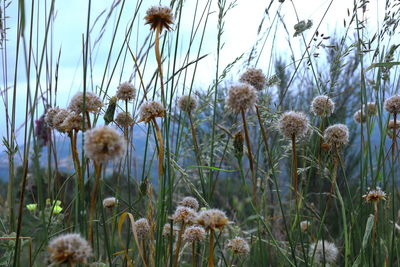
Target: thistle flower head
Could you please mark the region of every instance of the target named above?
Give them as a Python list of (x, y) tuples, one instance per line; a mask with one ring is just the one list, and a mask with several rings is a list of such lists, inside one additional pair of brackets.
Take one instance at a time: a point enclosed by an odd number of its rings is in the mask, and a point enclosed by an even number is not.
[(314, 98), (311, 104), (311, 110), (314, 115), (321, 117), (327, 117), (331, 116), (334, 111), (335, 107), (335, 103), (328, 96), (324, 95), (319, 95)]
[(163, 106), (159, 103), (155, 101), (150, 101), (145, 103), (141, 106), (140, 113), (140, 118), (139, 122), (145, 121), (147, 123), (151, 121), (153, 119), (157, 117), (164, 117), (165, 115), (165, 110)]
[(197, 101), (195, 97), (186, 95), (182, 96), (181, 96), (178, 101), (178, 106), (182, 111), (187, 112), (192, 112), (196, 109), (197, 105)]
[(153, 6), (147, 10), (145, 18), (144, 18), (146, 22), (145, 25), (149, 24), (152, 30), (159, 28), (161, 32), (164, 28), (169, 31), (173, 28), (171, 26), (174, 22), (172, 11), (169, 7), (161, 6)]
[(87, 263), (88, 258), (92, 256), (92, 250), (88, 242), (79, 235), (81, 234), (73, 233), (65, 234), (56, 237), (49, 242), (48, 250), (49, 254), (49, 259), (52, 265), (62, 264), (63, 263), (76, 264)]
[(354, 121), (359, 124), (362, 123), (366, 122), (367, 120), (367, 116), (361, 109), (357, 111), (356, 111), (353, 116)]
[(328, 145), (337, 147), (339, 146), (346, 145), (349, 141), (349, 131), (346, 125), (342, 124), (334, 124), (326, 129), (324, 132), (324, 140)]
[(280, 132), (285, 138), (289, 138), (290, 139), (294, 136), (298, 138), (304, 137), (309, 128), (309, 121), (306, 115), (301, 112), (289, 111), (282, 114), (278, 121), (278, 128)]
[(301, 221), (300, 223), (300, 227), (302, 232), (307, 232), (308, 230), (309, 225), (310, 227), (310, 222), (306, 220), (305, 221)]
[(86, 156), (96, 162), (101, 163), (106, 163), (107, 161), (114, 160), (121, 158), (125, 153), (126, 149), (126, 145), (125, 140), (116, 130), (112, 128), (107, 126), (102, 127), (94, 128), (87, 131), (85, 137), (85, 144), (84, 144)]
[(196, 211), (191, 208), (183, 206), (178, 206), (173, 216), (172, 217), (175, 223), (179, 223), (192, 224), (195, 222), (197, 215)]
[(385, 201), (386, 199), (386, 194), (380, 187), (376, 187), (376, 189), (372, 190), (368, 188), (368, 192), (364, 195), (361, 197), (365, 198), (365, 201), (369, 203), (372, 202), (378, 202), (381, 200)]
[(129, 127), (133, 125), (134, 123), (134, 121), (131, 114), (128, 112), (119, 112), (117, 116), (114, 121), (120, 126), (123, 127)]
[(242, 83), (244, 84), (235, 85), (231, 86), (228, 92), (228, 96), (226, 98), (226, 104), (231, 110), (235, 111), (239, 111), (243, 110), (245, 111), (249, 109), (253, 109), (257, 101), (257, 95), (256, 91), (253, 86), (249, 85), (251, 84), (246, 84)]
[(56, 115), (60, 110), (58, 107), (54, 107), (56, 108), (52, 108), (48, 109), (45, 115), (45, 121), (50, 128), (54, 128), (55, 127), (53, 123), (54, 118)]
[(363, 108), (365, 113), (369, 116), (375, 116), (377, 114), (377, 110), (376, 103), (374, 102), (367, 102), (369, 103), (365, 104)]
[(266, 78), (264, 74), (261, 69), (251, 68), (249, 68), (242, 74), (239, 80), (240, 82), (249, 84), (253, 86), (256, 90), (261, 91), (266, 85)]
[[(93, 113), (98, 113), (103, 105), (103, 103), (99, 97), (95, 94), (91, 92), (86, 92), (85, 103), (85, 111)], [(84, 96), (83, 92), (77, 92), (71, 100), (68, 109), (75, 112), (79, 114), (83, 112), (84, 110)]]
[(385, 100), (384, 105), (384, 107), (389, 113), (396, 114), (400, 113), (400, 95), (395, 95)]
[(249, 245), (246, 240), (240, 237), (236, 237), (227, 241), (226, 247), (227, 249), (232, 251), (233, 253), (238, 254), (244, 255), (248, 255), (250, 251), (250, 249)]
[(144, 239), (149, 235), (150, 231), (150, 225), (147, 219), (145, 218), (141, 218), (136, 221), (134, 225), (137, 233), (138, 238), (140, 239)]
[(136, 96), (136, 90), (134, 86), (129, 82), (123, 82), (125, 83), (121, 83), (117, 88), (117, 91), (116, 96), (118, 100), (128, 100), (126, 101), (134, 100)]
[(197, 218), (197, 223), (203, 226), (206, 230), (210, 229), (214, 230), (216, 228), (221, 229), (228, 224), (228, 219), (223, 211), (216, 209), (210, 209), (206, 210), (201, 210)]
[[(162, 235), (165, 236), (170, 236), (171, 234), (171, 224), (169, 223), (165, 223), (163, 227), (163, 231)], [(174, 237), (179, 230), (179, 228), (174, 225), (172, 230), (172, 234)]]
[(204, 228), (197, 226), (189, 226), (185, 231), (183, 235), (184, 240), (188, 241), (189, 242), (203, 241), (205, 238), (205, 232)]
[(184, 197), (179, 203), (180, 206), (188, 207), (194, 210), (195, 211), (197, 211), (199, 207), (199, 203), (198, 202), (195, 198), (191, 197)]
[(114, 197), (108, 197), (103, 200), (103, 207), (106, 208), (111, 208), (115, 207), (118, 203), (118, 200)]
[[(319, 241), (310, 245), (309, 256), (313, 257), (314, 254), (314, 262), (319, 264), (323, 263), (325, 258), (325, 263), (329, 264), (333, 264), (337, 259), (339, 252), (335, 244), (330, 242), (319, 240)], [(315, 255), (314, 253), (315, 250)]]

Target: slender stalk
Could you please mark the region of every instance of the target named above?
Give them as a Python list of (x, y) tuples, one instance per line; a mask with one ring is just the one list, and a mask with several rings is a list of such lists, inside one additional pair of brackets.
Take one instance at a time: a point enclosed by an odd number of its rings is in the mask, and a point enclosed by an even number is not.
[(163, 80), (162, 61), (160, 51), (159, 43), (159, 39), (161, 31), (161, 26), (159, 26), (156, 28), (155, 47), (155, 51), (156, 59), (158, 66), (159, 75), (160, 81), (161, 95), (162, 103), (165, 104), (166, 99), (165, 101), (164, 86)]
[(212, 229), (210, 229), (210, 239), (209, 248), (209, 252), (208, 267), (214, 267), (214, 230)]
[(196, 252), (196, 243), (194, 240), (192, 243), (192, 265), (193, 267), (197, 267)]
[(159, 181), (159, 185), (161, 185), (161, 182), (163, 174), (163, 167), (164, 149), (163, 140), (161, 131), (157, 123), (155, 118), (153, 118), (153, 124), (155, 128), (156, 132), (157, 140), (159, 145), (158, 162), (159, 160), (158, 171)]
[(294, 190), (294, 197), (297, 201), (298, 195), (298, 166), (297, 161), (296, 142), (296, 138), (294, 134), (293, 134), (291, 139), (292, 145), (293, 164), (293, 179), (292, 183)]
[(144, 265), (147, 266), (147, 261), (148, 263), (147, 257), (146, 246), (145, 239), (142, 239), (142, 243), (143, 257)]
[(98, 189), (101, 176), (101, 172), (102, 166), (101, 164), (95, 162), (94, 164), (95, 170), (95, 181), (91, 196), (90, 208), (89, 215), (88, 237), (89, 244), (90, 243), (92, 243), (93, 237), (93, 223), (95, 207), (96, 202), (97, 194)]
[(174, 267), (177, 267), (179, 262), (179, 255), (180, 249), (182, 242), (182, 238), (185, 228), (185, 223), (182, 223), (181, 227), (179, 231), (177, 240), (175, 253), (174, 258)]

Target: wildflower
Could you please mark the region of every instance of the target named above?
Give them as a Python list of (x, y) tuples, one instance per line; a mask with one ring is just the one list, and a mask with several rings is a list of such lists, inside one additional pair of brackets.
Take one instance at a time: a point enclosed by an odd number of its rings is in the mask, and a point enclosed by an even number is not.
[(124, 100), (129, 101), (135, 99), (136, 95), (136, 90), (132, 83), (127, 82), (123, 82), (125, 83), (122, 83), (118, 86), (116, 96), (118, 100)]
[(57, 113), (54, 116), (52, 120), (52, 124), (54, 128), (61, 132), (64, 132), (63, 128), (61, 126), (65, 119), (70, 115), (70, 111), (69, 111), (65, 109), (59, 109)]
[(196, 109), (197, 105), (197, 99), (192, 96), (185, 95), (180, 97), (178, 102), (178, 106), (182, 111), (190, 113), (194, 111)]
[(226, 247), (229, 250), (236, 254), (248, 255), (250, 251), (250, 249), (249, 245), (246, 240), (240, 237), (236, 237), (236, 238), (229, 240), (228, 241)]
[(170, 236), (172, 231), (172, 235), (175, 236), (176, 234), (179, 230), (179, 228), (178, 228), (174, 225), (172, 230), (171, 232), (171, 225), (170, 223), (166, 223), (163, 228), (163, 236)]
[(319, 95), (314, 98), (311, 104), (311, 110), (314, 114), (314, 115), (322, 117), (327, 117), (331, 116), (334, 111), (335, 107), (335, 103), (328, 96), (324, 95)]
[(254, 87), (248, 84), (238, 84), (240, 85), (235, 85), (230, 88), (228, 92), (228, 95), (226, 99), (226, 105), (231, 109), (235, 111), (239, 111), (243, 110), (246, 111), (246, 110), (254, 108), (255, 105), (257, 101), (257, 95), (255, 90)]
[(197, 215), (196, 211), (191, 208), (183, 206), (178, 206), (172, 218), (173, 219), (175, 223), (182, 223), (190, 224), (194, 223), (197, 216)]
[(53, 123), (54, 118), (56, 115), (56, 114), (61, 110), (57, 107), (53, 108), (50, 108), (46, 113), (45, 117), (45, 121), (50, 128), (55, 128), (55, 125)]
[[(86, 92), (85, 103), (85, 111), (88, 112), (94, 113), (98, 113), (103, 105), (103, 103), (99, 97), (95, 94), (91, 92)], [(82, 92), (77, 92), (71, 100), (68, 109), (75, 112), (79, 114), (83, 112), (84, 104), (84, 93)]]
[(355, 122), (359, 124), (362, 123), (366, 122), (367, 118), (366, 114), (361, 112), (363, 111), (361, 109), (359, 110), (358, 111), (354, 113), (353, 118)]
[(126, 144), (124, 138), (114, 129), (107, 126), (95, 128), (86, 132), (85, 139), (85, 148), (86, 156), (91, 159), (99, 163), (104, 163), (110, 160), (118, 159), (124, 155), (126, 148)]
[(281, 83), (281, 79), (276, 75), (272, 75), (274, 76), (269, 77), (267, 81), (266, 82), (266, 87), (271, 87), (275, 85), (279, 85)]
[[(323, 264), (324, 262), (328, 264), (333, 264), (337, 259), (339, 251), (338, 250), (334, 243), (329, 242), (320, 240), (319, 241), (310, 245), (309, 256), (313, 257), (314, 254), (314, 262), (316, 263)], [(315, 250), (315, 255), (314, 253)]]
[(251, 68), (249, 68), (242, 74), (239, 80), (240, 82), (249, 84), (253, 86), (256, 90), (260, 91), (265, 88), (266, 82), (266, 78), (261, 69)]
[(198, 202), (195, 198), (191, 197), (184, 197), (179, 203), (179, 205), (186, 207), (188, 207), (194, 210), (195, 211), (197, 211), (199, 207), (199, 203)]
[(375, 102), (368, 102), (368, 103), (364, 105), (364, 113), (365, 113), (369, 116), (375, 116), (377, 112), (377, 108)]
[(187, 242), (203, 241), (205, 238), (205, 231), (202, 227), (196, 226), (189, 226), (185, 231), (183, 235), (184, 240), (189, 241)]
[(331, 146), (337, 146), (346, 145), (349, 141), (349, 131), (346, 125), (342, 124), (336, 124), (327, 128), (324, 132), (324, 139), (327, 144)]
[(139, 122), (145, 121), (147, 123), (151, 121), (153, 119), (157, 117), (164, 117), (165, 115), (165, 110), (163, 106), (159, 103), (155, 101), (150, 101), (146, 103), (145, 103), (141, 106), (140, 113), (140, 118)]
[(388, 123), (388, 129), (395, 129), (393, 128), (399, 129), (400, 125), (400, 121), (398, 120), (397, 119), (395, 124), (394, 120), (390, 120)]
[(169, 31), (172, 29), (171, 24), (173, 24), (173, 15), (171, 10), (169, 7), (159, 6), (153, 6), (147, 10), (145, 18), (144, 18), (146, 22), (145, 25), (150, 24), (150, 28), (154, 30), (158, 28), (161, 32), (164, 28)]
[(309, 225), (310, 227), (310, 222), (306, 220), (301, 222), (300, 223), (300, 227), (302, 232), (307, 232), (308, 230)]
[(304, 136), (307, 132), (309, 127), (309, 123), (308, 119), (305, 114), (301, 112), (290, 111), (282, 114), (278, 121), (278, 128), (281, 134), (285, 137), (290, 139), (294, 136), (299, 138)]
[(31, 212), (35, 212), (37, 208), (37, 204), (33, 203), (32, 204), (28, 204), (26, 205), (27, 209)]
[(389, 113), (396, 114), (400, 113), (400, 95), (395, 95), (385, 100), (384, 105), (384, 107)]
[(78, 131), (78, 130), (82, 129), (82, 120), (83, 120), (81, 115), (73, 111), (69, 111), (68, 115), (66, 116), (64, 120), (57, 128), (60, 132), (70, 132), (74, 130)]
[(228, 219), (223, 211), (216, 209), (209, 209), (207, 210), (202, 210), (199, 214), (197, 218), (197, 222), (200, 226), (201, 225), (207, 229), (211, 229), (213, 230), (216, 228), (220, 229), (227, 225), (228, 223)]
[(130, 113), (128, 112), (119, 112), (117, 116), (114, 121), (120, 126), (123, 127), (128, 127), (133, 125), (134, 123), (134, 121)]
[(60, 214), (63, 209), (61, 206), (57, 205), (56, 204), (53, 208), (53, 213), (56, 214)]
[(103, 207), (106, 208), (110, 208), (108, 209), (112, 208), (118, 204), (118, 200), (114, 197), (108, 197), (103, 200)]
[(376, 187), (376, 189), (372, 190), (371, 191), (368, 187), (368, 192), (364, 195), (361, 197), (365, 198), (366, 202), (370, 203), (371, 202), (378, 202), (381, 200), (385, 201), (386, 199), (386, 193), (383, 191), (382, 191), (380, 187)]
[(145, 218), (141, 218), (136, 221), (134, 225), (137, 233), (138, 238), (143, 239), (144, 239), (149, 235), (150, 231), (150, 226), (148, 220)]
[(49, 259), (52, 264), (53, 265), (65, 263), (69, 263), (71, 265), (85, 263), (87, 262), (88, 258), (92, 256), (92, 250), (88, 242), (79, 235), (81, 234), (73, 233), (69, 233), (56, 237), (49, 242), (48, 250), (49, 252)]
[(294, 25), (295, 33), (294, 32), (294, 37), (298, 36), (304, 32), (305, 31), (311, 28), (313, 24), (311, 20), (307, 20), (307, 22), (304, 20), (303, 20), (298, 23)]

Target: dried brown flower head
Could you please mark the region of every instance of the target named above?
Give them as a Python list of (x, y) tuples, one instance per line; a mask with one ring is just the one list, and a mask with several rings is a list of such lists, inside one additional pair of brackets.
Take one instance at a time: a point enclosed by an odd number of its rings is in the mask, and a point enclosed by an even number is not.
[(289, 111), (282, 114), (278, 121), (278, 128), (280, 132), (285, 138), (289, 138), (290, 140), (294, 135), (296, 138), (300, 138), (304, 136), (305, 136), (309, 128), (309, 121), (306, 115), (301, 112)]
[(175, 223), (180, 223), (191, 224), (195, 223), (196, 217), (197, 219), (197, 215), (196, 211), (191, 208), (183, 206), (178, 206), (172, 218)]
[(164, 28), (169, 31), (173, 28), (171, 26), (174, 22), (172, 11), (169, 7), (161, 6), (153, 6), (147, 10), (145, 18), (144, 18), (146, 22), (145, 25), (149, 24), (152, 30), (159, 28), (161, 32)]
[(246, 240), (240, 237), (237, 237), (230, 240), (228, 240), (226, 247), (229, 250), (236, 254), (247, 255), (250, 253), (250, 247)]
[(123, 127), (129, 127), (133, 125), (134, 123), (134, 121), (131, 114), (128, 112), (119, 112), (117, 116), (114, 121), (120, 126)]
[(118, 100), (128, 100), (126, 101), (134, 100), (136, 96), (136, 90), (134, 86), (129, 82), (126, 82), (122, 83), (118, 86), (116, 96)]
[(191, 197), (184, 197), (179, 203), (180, 206), (188, 207), (194, 210), (195, 211), (197, 211), (199, 207), (199, 203), (198, 202), (195, 198)]
[(214, 230), (216, 228), (220, 229), (227, 225), (228, 223), (228, 219), (223, 211), (216, 209), (210, 209), (206, 210), (202, 210), (199, 214), (197, 218), (197, 223), (202, 226), (206, 229), (212, 229)]
[(147, 238), (150, 232), (150, 225), (147, 219), (145, 218), (141, 218), (136, 221), (134, 225), (139, 239), (143, 239)]
[(371, 191), (368, 187), (368, 192), (364, 195), (361, 197), (365, 198), (366, 202), (370, 203), (371, 202), (378, 202), (381, 200), (385, 201), (386, 199), (386, 193), (383, 191), (382, 191), (380, 187), (376, 187), (376, 189), (372, 190)]
[(365, 113), (369, 116), (375, 116), (377, 113), (377, 108), (375, 102), (368, 102), (365, 106), (364, 104), (364, 109), (363, 109)]
[(61, 126), (67, 117), (70, 115), (71, 111), (64, 109), (58, 109), (58, 111), (54, 116), (52, 122), (53, 127), (60, 132), (65, 132)]
[(71, 265), (77, 264), (86, 263), (88, 259), (92, 256), (92, 250), (88, 242), (77, 233), (71, 233), (67, 234), (64, 234), (56, 237), (50, 241), (48, 246), (49, 258), (51, 265), (55, 265), (59, 264), (68, 263)]
[(239, 80), (240, 82), (245, 83), (252, 85), (255, 89), (259, 91), (263, 90), (266, 85), (266, 78), (264, 74), (261, 69), (251, 68), (249, 68), (242, 74)]
[(143, 121), (147, 123), (151, 121), (153, 119), (157, 117), (164, 117), (165, 115), (165, 110), (163, 106), (159, 103), (155, 101), (150, 101), (145, 103), (141, 106), (140, 113), (140, 118), (139, 122), (141, 122)]
[(253, 86), (249, 85), (251, 84), (246, 84), (242, 83), (244, 84), (235, 85), (231, 86), (228, 92), (228, 94), (226, 98), (226, 104), (231, 110), (235, 111), (239, 111), (243, 110), (245, 111), (249, 109), (253, 109), (255, 105), (257, 102), (257, 95), (256, 91)]
[(178, 101), (178, 106), (182, 111), (187, 112), (192, 112), (196, 109), (197, 105), (197, 101), (195, 97), (186, 95), (182, 96), (181, 96)]
[(384, 105), (384, 107), (389, 113), (396, 114), (400, 113), (400, 95), (395, 95), (385, 100)]
[(109, 161), (118, 159), (125, 155), (126, 148), (126, 144), (125, 140), (116, 130), (112, 128), (107, 126), (102, 127), (94, 128), (87, 131), (85, 135), (85, 152), (87, 157), (99, 163), (105, 163)]
[(361, 109), (357, 111), (356, 111), (353, 116), (354, 121), (359, 124), (362, 123), (366, 122), (367, 120), (367, 114), (365, 114)]
[(342, 124), (336, 124), (327, 128), (324, 132), (324, 141), (329, 145), (335, 147), (346, 145), (349, 141), (349, 131), (346, 125)]
[(204, 241), (205, 237), (205, 232), (204, 228), (197, 226), (189, 226), (185, 231), (183, 235), (184, 240), (188, 241), (189, 242)]
[[(171, 234), (171, 225), (170, 223), (166, 223), (163, 228), (163, 236), (170, 236)], [(172, 235), (175, 236), (179, 230), (179, 228), (175, 225), (173, 226)]]
[(335, 103), (328, 96), (324, 95), (319, 95), (314, 98), (311, 104), (311, 110), (316, 116), (323, 117), (327, 117), (331, 116), (334, 111), (335, 107)]
[(47, 110), (45, 117), (45, 121), (50, 128), (54, 128), (55, 127), (53, 123), (53, 120), (55, 116), (60, 110), (58, 107), (54, 107), (56, 108), (51, 108)]
[[(85, 111), (93, 113), (98, 113), (103, 105), (103, 103), (99, 97), (95, 94), (91, 92), (86, 92), (85, 103)], [(83, 112), (84, 108), (84, 101), (83, 92), (77, 92), (71, 100), (68, 109), (75, 112), (79, 114)]]

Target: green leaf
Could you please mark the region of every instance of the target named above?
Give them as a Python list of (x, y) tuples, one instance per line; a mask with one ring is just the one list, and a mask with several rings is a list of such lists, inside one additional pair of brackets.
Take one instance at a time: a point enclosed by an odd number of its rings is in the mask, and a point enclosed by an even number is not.
[(369, 66), (366, 70), (367, 71), (371, 70), (372, 69), (378, 67), (389, 67), (389, 68), (396, 65), (400, 65), (400, 62), (383, 62), (381, 63), (375, 63)]
[(210, 169), (219, 171), (228, 172), (235, 172), (238, 170), (228, 170), (215, 167), (209, 166), (189, 166), (186, 168), (190, 169), (197, 168)]

